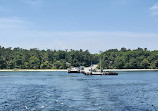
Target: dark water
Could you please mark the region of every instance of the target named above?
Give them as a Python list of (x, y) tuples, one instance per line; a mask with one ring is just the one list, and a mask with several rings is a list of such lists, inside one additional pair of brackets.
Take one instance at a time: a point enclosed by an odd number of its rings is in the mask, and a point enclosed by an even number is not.
[(158, 111), (158, 72), (119, 72), (119, 76), (86, 76), (82, 74), (67, 74), (67, 72), (0, 72), (0, 110), (3, 111), (47, 111), (107, 111)]

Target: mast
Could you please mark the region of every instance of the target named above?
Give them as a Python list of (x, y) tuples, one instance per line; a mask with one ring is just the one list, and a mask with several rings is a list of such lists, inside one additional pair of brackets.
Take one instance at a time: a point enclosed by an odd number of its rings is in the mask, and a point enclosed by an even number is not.
[(101, 61), (101, 56), (100, 59), (100, 70), (102, 73)]

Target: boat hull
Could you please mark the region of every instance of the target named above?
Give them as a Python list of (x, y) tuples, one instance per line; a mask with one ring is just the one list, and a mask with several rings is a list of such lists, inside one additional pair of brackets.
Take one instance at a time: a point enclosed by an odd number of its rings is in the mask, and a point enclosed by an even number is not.
[(86, 75), (118, 75), (118, 73), (114, 72), (102, 72), (104, 73), (100, 72), (99, 73), (95, 72), (92, 72), (90, 73), (83, 73)]
[(74, 71), (68, 70), (68, 73), (80, 73), (80, 71)]

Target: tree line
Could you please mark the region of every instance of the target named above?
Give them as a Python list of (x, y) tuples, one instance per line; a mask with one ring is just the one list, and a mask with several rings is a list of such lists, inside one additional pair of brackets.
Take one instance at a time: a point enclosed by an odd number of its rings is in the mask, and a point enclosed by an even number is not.
[(151, 51), (146, 48), (142, 49), (143, 48), (139, 48), (134, 50), (123, 48), (119, 49), (121, 50), (115, 49), (110, 49), (105, 51), (98, 54), (92, 54), (87, 50), (84, 51), (80, 49), (81, 50), (53, 50), (49, 49), (45, 50), (40, 50), (36, 48), (30, 49), (29, 50), (20, 48), (19, 47), (15, 48), (5, 48), (0, 46), (0, 69), (66, 69), (71, 66), (75, 67), (82, 66), (89, 66), (92, 64), (98, 64), (100, 65), (99, 61), (101, 58), (101, 64), (102, 68), (107, 69), (157, 69), (158, 67), (158, 52), (157, 50)]
[(0, 69), (65, 69), (71, 66), (77, 67), (80, 66), (90, 66), (92, 62), (93, 63), (97, 64), (98, 62), (98, 55), (92, 54), (90, 54), (90, 52), (88, 50), (84, 51), (80, 49), (81, 50), (73, 50), (71, 49), (70, 51), (66, 50), (53, 50), (49, 49), (45, 50), (40, 50), (36, 48), (30, 49), (29, 50), (20, 48), (19, 47), (15, 48), (12, 49), (11, 47), (7, 48), (1, 47), (0, 45)]
[(121, 48), (121, 50), (113, 49), (108, 50), (104, 52), (103, 52), (100, 54), (102, 58), (102, 65), (104, 69), (157, 69), (158, 67), (158, 50), (154, 50), (154, 51), (147, 50), (147, 48), (140, 48), (133, 50), (128, 49), (124, 48)]

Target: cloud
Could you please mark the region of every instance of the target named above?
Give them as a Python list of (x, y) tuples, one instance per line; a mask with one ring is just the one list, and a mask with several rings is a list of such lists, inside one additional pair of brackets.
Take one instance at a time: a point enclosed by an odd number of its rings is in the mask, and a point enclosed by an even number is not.
[(154, 4), (150, 9), (152, 11), (152, 15), (158, 15), (158, 3)]
[[(3, 32), (15, 32), (19, 31), (18, 33), (24, 36), (24, 35), (28, 35), (32, 37), (39, 38), (37, 37), (44, 38), (54, 38), (52, 37), (61, 38), (92, 38), (101, 37), (99, 38), (112, 37), (117, 38), (121, 37), (130, 38), (130, 37), (134, 38), (151, 37), (158, 37), (158, 33), (142, 33), (136, 32), (118, 31), (76, 31), (68, 32), (60, 31), (56, 32), (52, 31), (43, 31), (31, 30), (34, 27), (32, 23), (22, 18), (14, 17), (0, 17), (0, 29), (4, 31)], [(0, 32), (2, 33), (2, 31)]]
[(22, 1), (30, 5), (39, 5), (44, 2), (43, 1), (43, 0), (24, 0)]
[(75, 32), (40, 32), (42, 36), (43, 35), (44, 35), (52, 37), (68, 38), (78, 38), (82, 39), (87, 38), (110, 38), (112, 37), (117, 38), (121, 37), (122, 39), (122, 37), (127, 38), (147, 38), (158, 37), (158, 33), (143, 33), (135, 32), (119, 31), (77, 31)]
[(11, 30), (19, 30), (26, 29), (29, 23), (30, 26), (30, 23), (25, 21), (26, 20), (23, 20), (17, 17), (0, 17), (0, 29), (3, 30), (8, 30), (6, 31)]
[(33, 24), (25, 19), (20, 18), (16, 17), (9, 17), (11, 18), (5, 17), (1, 17), (0, 20), (0, 45), (4, 46), (5, 47), (18, 47), (27, 48), (27, 49), (31, 48), (48, 49), (46, 48), (53, 49), (58, 49), (56, 50), (63, 49), (81, 49), (85, 50), (87, 49), (94, 53), (103, 50), (114, 48), (118, 48), (125, 47), (129, 48), (146, 47), (150, 49), (155, 49), (153, 48), (158, 47), (157, 43), (158, 39), (158, 33), (150, 33), (119, 31), (77, 31), (67, 32), (61, 31), (57, 32), (51, 31), (41, 31), (35, 30)]

